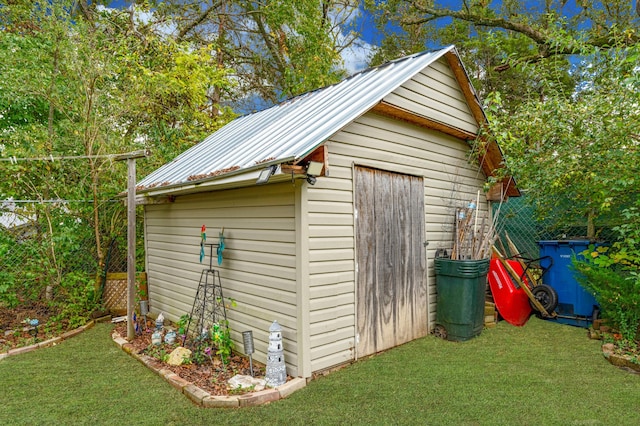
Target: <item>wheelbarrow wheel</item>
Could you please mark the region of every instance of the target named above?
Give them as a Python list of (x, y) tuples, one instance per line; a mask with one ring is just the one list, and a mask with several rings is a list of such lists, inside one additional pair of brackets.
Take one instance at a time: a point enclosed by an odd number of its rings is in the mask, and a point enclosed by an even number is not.
[(445, 327), (439, 324), (435, 326), (434, 330), (434, 334), (435, 336), (446, 340), (448, 335)]
[[(545, 310), (549, 313), (553, 312), (556, 308), (558, 304), (558, 297), (557, 293), (553, 288), (548, 285), (544, 284), (540, 284), (530, 289), (533, 295), (539, 303), (543, 306)], [(529, 302), (534, 310), (538, 311), (532, 301)]]

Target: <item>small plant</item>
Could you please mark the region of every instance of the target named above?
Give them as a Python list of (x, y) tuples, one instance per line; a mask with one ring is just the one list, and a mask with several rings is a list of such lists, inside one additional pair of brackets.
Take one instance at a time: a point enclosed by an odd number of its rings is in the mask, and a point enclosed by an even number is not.
[(185, 314), (180, 317), (178, 322), (177, 325), (178, 328), (177, 333), (180, 338), (180, 342), (181, 341), (183, 345), (186, 339), (187, 328), (190, 323), (191, 319), (191, 317), (189, 314)]
[(226, 300), (225, 300), (221, 298), (217, 298), (216, 301), (219, 305), (222, 301), (223, 302), (226, 309), (235, 308), (237, 305), (237, 303), (235, 299), (231, 298), (226, 298)]
[(149, 356), (155, 358), (163, 362), (167, 362), (169, 358), (170, 354), (163, 345), (158, 346), (151, 344), (143, 351)]
[(46, 336), (54, 336), (60, 334), (62, 331), (62, 324), (56, 321), (50, 320), (44, 325), (44, 330), (43, 330)]
[(229, 389), (229, 394), (232, 395), (239, 395), (251, 392), (255, 389), (255, 385), (252, 385), (248, 387), (243, 388), (242, 386), (238, 385), (237, 387)]
[(231, 356), (234, 344), (231, 338), (230, 331), (227, 319), (222, 324), (214, 323), (211, 332), (212, 341), (217, 348), (216, 354), (220, 355), (223, 365), (226, 365), (228, 360)]
[(207, 340), (209, 340), (208, 333), (204, 333), (206, 334), (201, 334), (194, 339), (195, 340), (193, 346), (192, 355), (191, 357), (194, 364), (200, 365), (204, 363), (208, 360), (211, 360), (210, 355), (206, 353), (211, 350)]
[(96, 297), (93, 277), (79, 272), (72, 272), (63, 276), (58, 290), (61, 301), (56, 303), (61, 309), (60, 313), (51, 319), (55, 321), (62, 321), (67, 320), (69, 324), (69, 328), (75, 328), (86, 324), (90, 317), (91, 312), (101, 308), (100, 303)]

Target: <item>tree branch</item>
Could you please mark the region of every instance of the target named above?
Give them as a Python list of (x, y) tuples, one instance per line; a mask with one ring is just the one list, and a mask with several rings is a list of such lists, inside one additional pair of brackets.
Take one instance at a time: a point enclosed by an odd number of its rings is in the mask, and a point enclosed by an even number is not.
[(180, 42), (188, 33), (201, 24), (207, 19), (209, 15), (217, 9), (221, 4), (221, 2), (217, 2), (210, 7), (204, 10), (196, 19), (192, 21), (184, 28), (180, 31), (177, 37), (177, 41)]
[(402, 21), (408, 25), (417, 25), (440, 18), (449, 17), (472, 23), (476, 25), (495, 28), (502, 28), (520, 33), (528, 37), (539, 44), (548, 44), (548, 36), (541, 32), (526, 24), (502, 18), (490, 18), (474, 13), (468, 8), (460, 11), (456, 11), (444, 8), (444, 9), (420, 5), (419, 2), (412, 1), (412, 5), (420, 12), (429, 16), (419, 19)]
[[(400, 20), (403, 25), (419, 25), (439, 19), (447, 17), (470, 23), (479, 26), (504, 29), (524, 35), (535, 43), (539, 53), (521, 58), (512, 63), (506, 62), (493, 69), (497, 71), (504, 71), (511, 68), (513, 64), (538, 62), (543, 59), (558, 55), (572, 55), (580, 52), (581, 47), (577, 41), (568, 39), (562, 44), (550, 33), (523, 22), (501, 17), (497, 18), (485, 16), (476, 12), (466, 5), (459, 11), (425, 5), (421, 1), (407, 0), (414, 8), (425, 16), (420, 18), (406, 19)], [(616, 39), (615, 34), (609, 32), (601, 36), (588, 40), (587, 45), (594, 47), (607, 48), (617, 45), (633, 45), (639, 42), (640, 38), (635, 35), (629, 35), (622, 41)], [(636, 0), (637, 5), (640, 5), (640, 0)]]
[[(262, 18), (262, 14), (254, 9), (250, 9), (250, 6), (247, 7), (254, 21), (258, 27), (258, 31), (264, 41), (266, 46), (268, 50), (271, 54), (275, 63), (277, 70), (283, 77), (286, 73), (287, 66), (285, 60), (280, 56), (280, 51), (270, 38), (269, 32), (265, 26)], [(252, 12), (258, 12), (254, 14)]]

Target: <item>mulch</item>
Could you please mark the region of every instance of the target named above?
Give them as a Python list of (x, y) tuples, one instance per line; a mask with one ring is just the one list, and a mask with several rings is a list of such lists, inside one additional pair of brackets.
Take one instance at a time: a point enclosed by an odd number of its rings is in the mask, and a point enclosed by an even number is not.
[[(212, 360), (199, 364), (192, 363), (175, 366), (164, 363), (162, 368), (170, 370), (179, 376), (212, 395), (220, 396), (250, 392), (249, 390), (244, 392), (227, 389), (227, 381), (236, 374), (251, 375), (251, 367), (249, 358), (235, 354), (230, 357), (226, 365), (222, 364), (219, 356), (215, 356)], [(180, 345), (180, 340), (172, 345), (163, 343), (159, 346), (154, 346), (151, 341), (152, 329), (153, 324), (149, 321), (147, 329), (142, 331), (130, 342), (133, 346), (136, 353), (151, 356), (157, 359), (159, 353), (168, 354)], [(255, 377), (265, 376), (265, 366), (253, 360), (253, 372)], [(127, 323), (117, 323), (114, 330), (124, 338), (127, 334)]]
[[(34, 303), (29, 305), (22, 305), (11, 308), (0, 306), (0, 353), (19, 347), (30, 345), (34, 343), (43, 341), (61, 334), (69, 330), (69, 326), (68, 321), (61, 321), (55, 322), (52, 318), (56, 316), (59, 312), (43, 303)], [(30, 326), (27, 322), (37, 318), (39, 326), (35, 328)]]

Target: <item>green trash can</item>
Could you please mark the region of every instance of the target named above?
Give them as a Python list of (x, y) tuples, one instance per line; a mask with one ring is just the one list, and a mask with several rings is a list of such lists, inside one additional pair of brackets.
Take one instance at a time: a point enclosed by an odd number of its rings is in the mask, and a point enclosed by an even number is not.
[(437, 336), (454, 341), (463, 341), (468, 340), (479, 335), (484, 327), (484, 313), (486, 282), (489, 266), (489, 259), (475, 260), (453, 260), (446, 258), (435, 258), (436, 285), (437, 289), (436, 325), (434, 332)]

